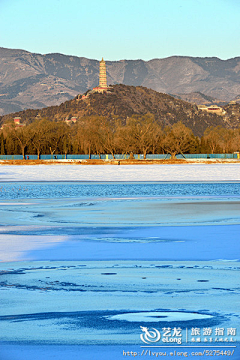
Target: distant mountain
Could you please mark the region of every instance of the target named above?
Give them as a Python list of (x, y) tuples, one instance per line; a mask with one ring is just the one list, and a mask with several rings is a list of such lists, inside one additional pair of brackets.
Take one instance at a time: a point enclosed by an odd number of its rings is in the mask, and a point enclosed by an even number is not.
[(142, 115), (148, 113), (154, 114), (156, 120), (164, 126), (173, 124), (181, 120), (187, 126), (192, 129), (195, 135), (201, 136), (207, 127), (220, 125), (224, 127), (233, 128), (239, 126), (240, 122), (240, 104), (228, 105), (225, 117), (214, 114), (210, 114), (205, 111), (198, 110), (197, 106), (163, 93), (159, 93), (153, 90), (139, 86), (135, 87), (121, 84), (112, 86), (109, 92), (101, 94), (99, 93), (90, 93), (88, 97), (84, 98), (80, 95), (71, 100), (65, 102), (58, 106), (53, 106), (37, 110), (27, 110), (13, 114), (10, 114), (0, 117), (0, 124), (12, 119), (16, 116), (20, 116), (22, 122), (28, 124), (39, 118), (47, 118), (53, 121), (63, 121), (67, 118), (75, 117), (79, 120), (83, 117), (94, 115), (103, 116), (112, 121), (119, 119), (124, 123), (127, 118), (135, 114)]
[(191, 92), (193, 93), (186, 94), (182, 94), (174, 95), (175, 94), (171, 95), (176, 98), (181, 99), (185, 101), (199, 105), (207, 105), (205, 106), (216, 104), (214, 105), (222, 106), (227, 105), (228, 102), (208, 96), (200, 92)]
[[(0, 48), (0, 115), (29, 108), (35, 109), (53, 105), (57, 105), (76, 96), (77, 94), (85, 92), (98, 84), (99, 61), (82, 57), (68, 56), (60, 54), (48, 54), (44, 55), (31, 53), (23, 50)], [(240, 57), (227, 60), (221, 60), (215, 57), (211, 58), (201, 58), (174, 56), (169, 58), (155, 59), (149, 61), (135, 60), (106, 61), (107, 69), (108, 84), (115, 84), (119, 83), (136, 86), (144, 86), (160, 92), (177, 95), (183, 99), (184, 97), (194, 102), (194, 96), (188, 94), (200, 92), (204, 96), (221, 99), (217, 102), (234, 100), (240, 93)]]
[(238, 95), (232, 100), (239, 103), (240, 103), (240, 95)]

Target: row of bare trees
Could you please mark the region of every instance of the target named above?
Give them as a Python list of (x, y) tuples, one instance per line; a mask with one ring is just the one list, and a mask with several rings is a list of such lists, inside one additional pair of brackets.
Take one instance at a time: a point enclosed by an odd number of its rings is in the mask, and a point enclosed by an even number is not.
[(109, 121), (103, 117), (93, 116), (83, 118), (74, 125), (70, 126), (63, 122), (53, 122), (46, 119), (37, 120), (28, 126), (18, 127), (10, 123), (3, 128), (0, 134), (0, 148), (1, 154), (17, 154), (21, 153), (24, 159), (26, 154), (37, 154), (39, 159), (40, 154), (55, 154), (60, 153), (65, 155), (69, 153), (78, 154), (96, 154), (100, 155), (105, 153), (114, 155), (118, 153), (122, 154), (139, 153), (144, 154), (144, 159), (148, 153), (169, 153), (173, 157), (179, 153), (231, 153), (235, 151), (239, 151), (240, 143), (240, 129), (233, 130), (220, 127), (211, 127), (206, 130), (202, 138), (196, 137), (190, 129), (180, 122), (174, 124), (163, 128), (155, 121), (154, 116), (150, 114), (140, 116), (133, 116), (127, 119), (125, 124), (119, 121)]

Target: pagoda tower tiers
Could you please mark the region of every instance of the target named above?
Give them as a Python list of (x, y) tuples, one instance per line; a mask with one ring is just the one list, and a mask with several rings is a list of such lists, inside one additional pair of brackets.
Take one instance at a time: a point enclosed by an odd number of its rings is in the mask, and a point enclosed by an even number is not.
[(99, 64), (99, 86), (95, 87), (92, 91), (94, 92), (98, 92), (102, 93), (108, 90), (107, 82), (106, 69), (106, 64), (104, 60), (103, 61), (103, 57)]
[(106, 69), (106, 64), (104, 60), (103, 61), (103, 57), (101, 61), (100, 60), (99, 73), (99, 87), (103, 88), (107, 88), (107, 84)]

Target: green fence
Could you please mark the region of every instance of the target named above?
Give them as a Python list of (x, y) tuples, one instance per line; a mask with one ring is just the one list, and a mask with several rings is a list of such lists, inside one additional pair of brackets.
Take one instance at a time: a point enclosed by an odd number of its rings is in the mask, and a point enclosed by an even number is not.
[[(239, 154), (234, 154), (180, 154), (176, 155), (176, 158), (181, 159), (235, 159), (239, 159)], [(40, 155), (40, 160), (61, 160), (65, 159), (70, 160), (83, 160), (89, 159), (89, 155), (79, 154), (66, 154), (68, 155), (62, 154), (49, 155)], [(147, 154), (145, 159), (162, 159), (162, 160), (171, 158), (171, 154)], [(23, 159), (22, 155), (0, 155), (0, 160), (21, 160)], [(114, 159), (118, 160), (129, 159), (131, 155), (127, 154), (116, 154)], [(102, 154), (100, 157), (103, 160), (110, 160), (114, 157), (110, 154)], [(33, 160), (37, 160), (37, 155), (25, 155), (25, 159)], [(142, 154), (134, 154), (134, 159), (144, 160), (144, 155)], [(90, 159), (99, 159), (99, 156), (100, 155), (92, 154)]]

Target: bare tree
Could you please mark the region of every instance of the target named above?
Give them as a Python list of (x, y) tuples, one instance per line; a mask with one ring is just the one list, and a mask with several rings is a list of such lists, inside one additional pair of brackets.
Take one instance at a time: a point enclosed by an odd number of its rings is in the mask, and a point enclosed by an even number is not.
[(191, 147), (196, 141), (192, 131), (183, 124), (181, 122), (177, 122), (179, 123), (175, 123), (172, 127), (165, 127), (164, 130), (164, 137), (162, 142), (162, 146), (165, 151), (165, 152), (170, 153), (172, 158), (175, 158), (176, 154), (180, 154), (179, 153), (183, 155), (183, 153), (189, 151)]
[(118, 131), (121, 125), (119, 121), (111, 122), (107, 119), (103, 119), (100, 131), (100, 136), (102, 143), (102, 147), (105, 153), (110, 153), (113, 157), (115, 160), (115, 155), (119, 148), (118, 137)]
[[(222, 135), (223, 135), (221, 126), (217, 126), (215, 127), (211, 126), (205, 130), (203, 138), (209, 147), (211, 151), (212, 155), (214, 152), (215, 154), (217, 150), (221, 151), (220, 149), (223, 144), (223, 140)], [(222, 138), (222, 142), (221, 140)]]
[(27, 127), (23, 126), (24, 127), (17, 127), (13, 124), (12, 126), (8, 128), (8, 136), (11, 136), (13, 141), (17, 141), (20, 147), (23, 159), (25, 159), (25, 151), (28, 145), (32, 139), (32, 134)]
[(139, 116), (141, 115), (134, 115), (130, 118), (128, 118), (125, 125), (120, 126), (117, 132), (117, 141), (125, 153), (143, 153), (145, 160), (147, 153), (151, 152), (153, 153), (158, 146), (160, 139), (162, 135), (161, 127), (157, 124), (155, 120), (154, 115), (150, 114)]
[[(62, 122), (52, 122), (48, 124), (48, 131), (46, 135), (46, 139), (48, 144), (51, 155), (55, 153), (60, 152), (60, 153), (64, 151), (65, 156), (68, 151), (69, 139), (69, 135), (70, 129), (68, 125)], [(63, 149), (63, 143), (64, 145), (64, 150)]]
[(99, 159), (101, 157), (101, 153), (103, 150), (103, 144), (102, 133), (101, 128), (103, 120), (101, 117), (97, 116), (90, 116), (85, 118), (81, 125), (80, 130), (78, 133), (79, 138), (80, 136), (80, 141), (84, 150), (84, 152), (89, 154), (89, 159), (91, 155), (91, 153), (95, 153), (99, 155)]
[(42, 120), (37, 120), (30, 125), (29, 124), (29, 129), (32, 133), (32, 142), (33, 146), (36, 150), (37, 151), (38, 159), (40, 159), (40, 155), (42, 150), (47, 147), (48, 143), (48, 135), (50, 122), (49, 121), (45, 119), (40, 119)]
[(226, 153), (230, 153), (236, 151), (234, 150), (235, 144), (234, 139), (236, 135), (236, 133), (235, 131), (231, 129), (222, 128), (220, 129), (219, 130), (219, 146), (221, 150), (221, 152)]
[(232, 146), (232, 152), (239, 152), (240, 150), (240, 128), (233, 130)]

